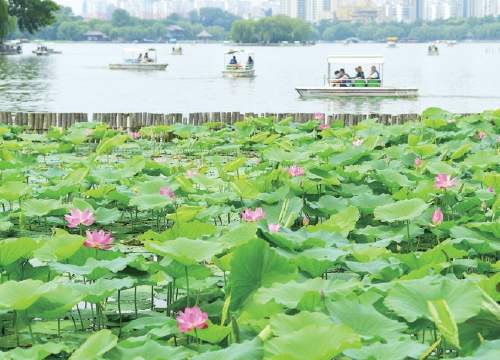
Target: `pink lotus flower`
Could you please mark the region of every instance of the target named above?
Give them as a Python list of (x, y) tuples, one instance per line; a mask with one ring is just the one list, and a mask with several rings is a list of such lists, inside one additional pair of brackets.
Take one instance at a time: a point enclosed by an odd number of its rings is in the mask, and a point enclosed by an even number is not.
[(495, 194), (495, 191), (493, 187), (491, 186), (490, 185), (487, 189), (488, 192)]
[(268, 228), (269, 232), (274, 233), (275, 233), (279, 232), (281, 227), (280, 226), (279, 224), (268, 224)]
[(421, 158), (418, 157), (416, 158), (414, 163), (416, 168), (420, 168), (422, 166), (423, 162)]
[(438, 174), (435, 179), (435, 187), (438, 188), (442, 188), (447, 189), (445, 188), (450, 188), (456, 185), (456, 178), (452, 178), (448, 175), (444, 174)]
[(358, 147), (362, 145), (364, 141), (363, 139), (357, 139), (353, 141), (352, 144), (353, 146)]
[(256, 222), (261, 220), (265, 218), (265, 214), (262, 208), (256, 208), (255, 211), (251, 211), (253, 210), (247, 208), (241, 215), (241, 216), (244, 221), (251, 222)]
[(191, 178), (197, 174), (196, 171), (194, 171), (190, 169), (191, 170), (187, 170), (186, 175), (189, 178)]
[(184, 312), (181, 310), (176, 318), (178, 329), (183, 333), (187, 333), (195, 329), (203, 329), (209, 327), (207, 322), (208, 318), (208, 313), (203, 312), (199, 307), (195, 306), (191, 308), (188, 307), (184, 309)]
[(323, 131), (324, 130), (326, 130), (330, 128), (331, 127), (327, 124), (321, 124), (319, 127), (319, 129)]
[(304, 168), (297, 166), (296, 167), (295, 165), (288, 168), (288, 174), (293, 177), (302, 176), (303, 176), (305, 172), (304, 173)]
[(434, 212), (432, 216), (432, 221), (433, 225), (437, 226), (438, 225), (442, 223), (443, 219), (443, 213), (441, 209), (439, 208), (437, 208)]
[(113, 241), (110, 233), (107, 233), (102, 230), (94, 231), (95, 232), (86, 231), (87, 238), (84, 243), (84, 247), (93, 248), (104, 250), (109, 250)]
[(72, 228), (76, 228), (80, 225), (90, 226), (96, 221), (91, 210), (87, 209), (82, 212), (80, 209), (74, 208), (70, 210), (70, 214), (66, 214), (64, 217), (68, 223), (68, 227)]
[(478, 133), (478, 137), (481, 141), (482, 140), (487, 136), (486, 132), (482, 131), (479, 131)]
[(315, 113), (314, 115), (314, 119), (316, 120), (320, 120), (320, 121), (325, 119), (325, 114), (321, 113)]
[(170, 187), (163, 187), (161, 188), (160, 189), (160, 195), (169, 197), (170, 199), (175, 200), (176, 196), (174, 192)]
[(141, 136), (139, 132), (129, 132), (129, 135), (134, 139), (139, 139)]

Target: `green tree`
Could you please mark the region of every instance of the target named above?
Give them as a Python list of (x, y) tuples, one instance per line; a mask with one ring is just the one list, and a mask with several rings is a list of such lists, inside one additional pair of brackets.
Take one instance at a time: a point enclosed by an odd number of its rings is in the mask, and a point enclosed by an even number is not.
[(0, 43), (6, 38), (10, 31), (9, 20), (8, 7), (7, 3), (3, 0), (0, 0)]
[(55, 19), (54, 13), (59, 9), (59, 6), (51, 0), (8, 0), (9, 9), (9, 15), (17, 18), (17, 26), (23, 31), (27, 31), (30, 33), (34, 33), (39, 29), (52, 23)]
[(113, 12), (111, 20), (112, 25), (116, 27), (130, 26), (134, 25), (134, 21), (133, 19), (127, 11), (122, 9), (118, 9)]
[(232, 40), (238, 43), (252, 43), (257, 42), (257, 38), (255, 24), (254, 20), (238, 20), (233, 22), (230, 35)]

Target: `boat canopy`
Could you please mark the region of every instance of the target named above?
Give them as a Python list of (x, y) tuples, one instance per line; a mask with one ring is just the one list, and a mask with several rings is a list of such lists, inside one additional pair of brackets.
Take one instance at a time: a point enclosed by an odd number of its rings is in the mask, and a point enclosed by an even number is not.
[(123, 51), (123, 53), (128, 54), (139, 54), (149, 52), (156, 52), (156, 49), (152, 48), (124, 48)]
[(384, 64), (384, 56), (357, 56), (332, 56), (328, 57), (328, 64), (345, 64), (366, 65), (380, 65)]
[(239, 53), (251, 55), (255, 53), (251, 51), (247, 51), (243, 49), (231, 49), (224, 54), (228, 55), (232, 55), (239, 54)]

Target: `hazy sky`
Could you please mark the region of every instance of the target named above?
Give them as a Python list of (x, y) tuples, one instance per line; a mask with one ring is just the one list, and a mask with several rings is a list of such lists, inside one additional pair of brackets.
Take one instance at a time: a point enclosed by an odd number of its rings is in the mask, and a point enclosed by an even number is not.
[(55, 0), (55, 2), (61, 5), (69, 7), (72, 7), (74, 12), (79, 13), (81, 12), (82, 4), (82, 0)]

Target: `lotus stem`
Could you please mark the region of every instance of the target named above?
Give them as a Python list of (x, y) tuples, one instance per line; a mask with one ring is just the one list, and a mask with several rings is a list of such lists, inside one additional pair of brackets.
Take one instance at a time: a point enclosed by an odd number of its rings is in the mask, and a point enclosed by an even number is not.
[(188, 268), (189, 267), (185, 266), (186, 283), (187, 293), (187, 307), (189, 307), (189, 300), (190, 294), (189, 281)]

